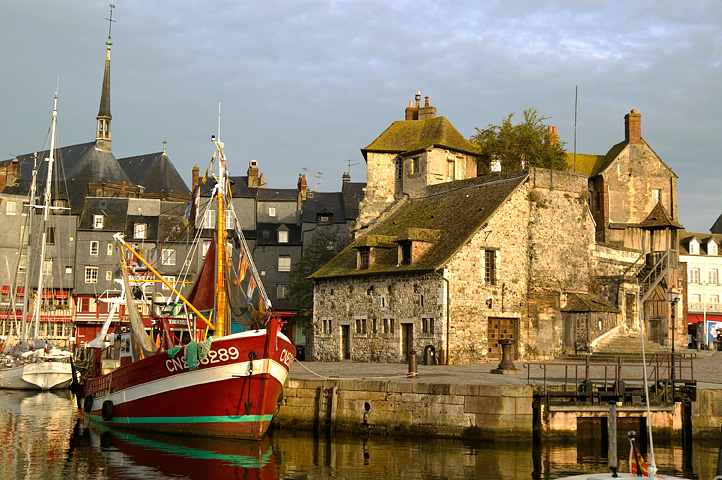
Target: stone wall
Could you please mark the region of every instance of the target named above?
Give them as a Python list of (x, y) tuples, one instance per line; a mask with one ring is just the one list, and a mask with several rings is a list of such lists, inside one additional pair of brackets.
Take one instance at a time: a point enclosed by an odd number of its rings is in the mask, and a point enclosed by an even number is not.
[(396, 189), (395, 172), (395, 160), (398, 155), (394, 153), (384, 153), (368, 152), (366, 160), (367, 166), (367, 185), (364, 198), (360, 203), (356, 228), (360, 228), (368, 225), (381, 215), (394, 201), (397, 195)]
[(290, 380), (285, 388), (280, 410), (274, 419), (274, 425), (284, 429), (303, 429), (330, 428), (331, 430), (382, 435), (423, 435), (437, 437), (496, 439), (503, 437), (517, 438), (522, 437), (532, 438), (532, 388), (527, 386), (506, 386), (438, 384), (404, 380)]

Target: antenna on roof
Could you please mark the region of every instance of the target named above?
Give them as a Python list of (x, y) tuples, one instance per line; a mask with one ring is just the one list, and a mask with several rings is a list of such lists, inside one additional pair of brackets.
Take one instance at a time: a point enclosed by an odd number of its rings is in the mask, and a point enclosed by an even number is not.
[(221, 141), (221, 104), (219, 101), (218, 112), (218, 137), (217, 135), (218, 141)]
[(350, 173), (352, 166), (359, 164), (359, 162), (353, 162), (353, 159), (348, 159), (346, 160), (341, 160), (348, 163), (347, 173), (351, 174)]
[(574, 161), (573, 169), (573, 173), (576, 173), (576, 159), (577, 137), (577, 115), (578, 93), (578, 84), (575, 91), (575, 98), (574, 133), (574, 146), (573, 163)]
[(115, 22), (112, 18), (113, 9), (115, 8), (115, 4), (109, 3), (110, 9), (110, 18), (106, 18), (109, 22), (109, 30), (108, 39), (106, 43), (108, 50), (109, 50), (111, 45), (112, 45), (111, 37), (111, 33), (112, 23), (116, 23)]
[(322, 181), (322, 175), (324, 175), (320, 172), (317, 172), (317, 174), (316, 178), (319, 180), (317, 184), (315, 185), (314, 190), (317, 191), (318, 191), (318, 188)]

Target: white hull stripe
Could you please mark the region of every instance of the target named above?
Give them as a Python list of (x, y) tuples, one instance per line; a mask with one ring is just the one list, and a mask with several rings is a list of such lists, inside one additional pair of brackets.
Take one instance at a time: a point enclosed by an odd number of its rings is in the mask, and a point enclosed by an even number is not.
[[(208, 384), (236, 378), (248, 377), (249, 362), (242, 362), (180, 373), (161, 379), (148, 382), (106, 395), (94, 398), (93, 409), (99, 409), (103, 401), (109, 399), (116, 405), (126, 403), (199, 385)], [(268, 373), (283, 386), (288, 373), (285, 367), (274, 360), (262, 359), (253, 362), (253, 376)]]

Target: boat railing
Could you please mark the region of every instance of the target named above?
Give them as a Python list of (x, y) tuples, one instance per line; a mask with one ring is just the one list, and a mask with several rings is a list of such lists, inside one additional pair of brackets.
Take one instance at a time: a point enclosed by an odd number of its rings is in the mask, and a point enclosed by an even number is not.
[[(527, 372), (527, 385), (536, 386), (542, 395), (549, 397), (582, 397), (592, 401), (589, 397), (623, 397), (626, 393), (631, 399), (632, 392), (639, 393), (644, 384), (643, 363), (622, 363), (622, 357), (617, 357), (617, 363), (592, 363), (587, 356), (585, 363), (548, 362), (536, 363), (527, 362), (522, 365)], [(680, 397), (680, 393), (697, 385), (694, 376), (694, 365), (695, 353), (655, 353), (647, 356), (647, 382), (659, 401), (674, 401)]]

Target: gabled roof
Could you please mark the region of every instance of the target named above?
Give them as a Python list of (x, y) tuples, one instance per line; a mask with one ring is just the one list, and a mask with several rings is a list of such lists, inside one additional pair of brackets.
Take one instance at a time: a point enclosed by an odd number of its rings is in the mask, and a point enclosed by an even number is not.
[[(699, 254), (694, 255), (707, 256), (708, 252), (707, 248), (710, 241), (714, 240), (718, 246), (722, 246), (722, 234), (696, 233), (682, 231), (678, 233), (679, 239), (679, 255), (691, 255), (689, 251), (689, 244), (695, 238), (700, 245)], [(722, 252), (721, 248), (717, 253)]]
[(658, 202), (647, 217), (642, 222), (637, 225), (641, 228), (653, 230), (670, 228), (683, 229), (683, 227), (677, 222), (672, 219), (663, 206), (661, 202)]
[[(388, 216), (378, 221), (367, 235), (362, 236), (309, 278), (315, 279), (375, 274), (431, 271), (441, 267), (470, 239), (504, 202), (528, 177), (525, 172), (517, 175), (501, 179), (481, 177), (465, 183), (459, 188), (423, 198), (407, 200)], [(433, 242), (411, 265), (398, 265), (398, 255), (395, 241), (422, 237)], [(356, 250), (360, 247), (381, 248), (373, 263), (368, 269), (358, 270)]]
[(579, 293), (573, 292), (571, 293), (567, 293), (567, 302), (564, 308), (560, 309), (563, 312), (596, 312), (617, 313), (621, 313), (620, 309), (602, 297), (588, 293)]
[(478, 156), (478, 149), (458, 132), (455, 127), (443, 116), (425, 120), (396, 121), (390, 126), (375, 140), (361, 151), (366, 156), (367, 152), (386, 152), (395, 153), (414, 152), (435, 146), (449, 149)]
[(118, 159), (118, 162), (135, 185), (142, 185), (147, 193), (170, 194), (175, 194), (190, 197), (191, 193), (187, 186), (166, 154), (162, 152)]

